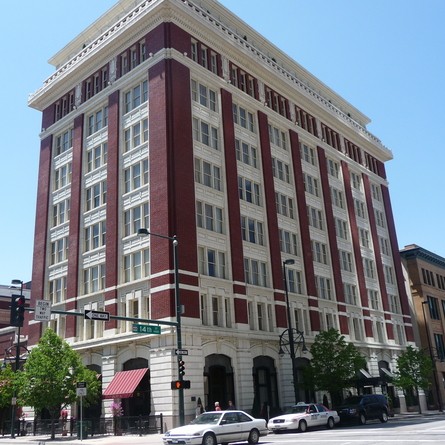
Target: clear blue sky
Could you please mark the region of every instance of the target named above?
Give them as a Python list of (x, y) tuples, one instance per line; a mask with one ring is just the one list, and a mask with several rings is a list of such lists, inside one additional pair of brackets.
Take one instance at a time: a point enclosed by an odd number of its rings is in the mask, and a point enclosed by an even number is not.
[[(413, 242), (444, 257), (444, 182), (445, 148), (442, 135), (445, 119), (445, 26), (445, 0), (220, 0), (224, 5), (370, 118), (372, 122), (368, 127), (393, 153), (394, 159), (386, 165), (400, 248)], [(1, 133), (0, 194), (0, 284), (9, 284), (12, 279), (30, 280), (31, 276), (39, 150), (40, 113), (27, 107), (28, 94), (35, 91), (54, 70), (46, 61), (74, 37), (113, 5), (115, 0), (24, 0), (19, 3), (10, 1), (2, 3), (2, 26), (0, 30), (3, 63), (0, 72)]]

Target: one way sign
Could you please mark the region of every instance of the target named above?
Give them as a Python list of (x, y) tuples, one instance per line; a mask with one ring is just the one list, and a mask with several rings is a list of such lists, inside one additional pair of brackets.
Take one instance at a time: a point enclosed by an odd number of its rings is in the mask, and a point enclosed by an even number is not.
[(110, 319), (110, 313), (108, 312), (97, 311), (91, 310), (85, 310), (84, 313), (84, 318), (87, 319), (92, 320), (96, 320), (109, 321)]

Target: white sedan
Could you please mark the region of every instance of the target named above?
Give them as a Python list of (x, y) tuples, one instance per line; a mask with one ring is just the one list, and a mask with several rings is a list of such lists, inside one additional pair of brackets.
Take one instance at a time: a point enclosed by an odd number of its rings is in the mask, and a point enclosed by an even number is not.
[(328, 428), (333, 428), (335, 424), (339, 423), (340, 419), (337, 411), (328, 409), (323, 404), (313, 404), (299, 403), (287, 409), (283, 415), (276, 417), (270, 419), (268, 423), (268, 429), (276, 433), (287, 431), (296, 431), (305, 432), (308, 427), (325, 426)]
[(187, 445), (207, 445), (226, 444), (232, 442), (247, 441), (251, 444), (257, 444), (260, 437), (269, 434), (265, 419), (256, 419), (243, 411), (235, 410), (229, 411), (212, 411), (203, 413), (193, 420), (190, 424), (167, 431), (162, 438), (165, 445), (174, 445), (178, 444)]

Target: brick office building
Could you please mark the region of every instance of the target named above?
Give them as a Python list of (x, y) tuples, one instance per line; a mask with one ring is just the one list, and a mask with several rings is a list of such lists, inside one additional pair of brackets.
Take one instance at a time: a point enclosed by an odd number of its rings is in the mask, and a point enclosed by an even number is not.
[[(32, 297), (51, 299), (53, 308), (72, 312), (93, 309), (120, 316), (175, 321), (173, 258), (171, 241), (154, 236), (143, 238), (136, 233), (142, 227), (155, 234), (178, 237), (179, 282), (182, 306), (183, 347), (187, 349), (186, 374), (193, 387), (185, 392), (185, 415), (192, 416), (199, 396), (207, 407), (217, 400), (223, 405), (231, 398), (238, 407), (255, 412), (265, 402), (273, 409), (293, 402), (291, 362), (289, 356), (279, 357), (279, 337), (288, 326), (283, 278), (283, 261), (287, 273), (291, 319), (309, 349), (316, 333), (333, 326), (361, 349), (369, 361), (360, 386), (384, 390), (396, 356), (413, 338), (384, 163), (392, 158), (391, 152), (366, 129), (368, 118), (214, 0), (122, 0), (52, 58), (56, 71), (30, 99), (30, 106), (42, 111), (42, 123)], [(177, 377), (174, 328), (163, 327), (161, 335), (133, 334), (130, 321), (88, 321), (81, 317), (55, 316), (49, 325), (81, 352), (87, 365), (102, 375), (104, 392), (111, 398), (121, 395), (111, 390), (116, 372), (143, 368), (148, 370), (129, 384), (123, 401), (128, 414), (161, 412), (176, 417), (177, 393), (170, 390), (170, 381)], [(45, 324), (30, 321), (29, 343), (36, 343)], [(300, 370), (311, 357), (299, 350), (296, 365)], [(101, 414), (109, 411), (106, 399)], [(300, 388), (301, 400), (309, 396)]]

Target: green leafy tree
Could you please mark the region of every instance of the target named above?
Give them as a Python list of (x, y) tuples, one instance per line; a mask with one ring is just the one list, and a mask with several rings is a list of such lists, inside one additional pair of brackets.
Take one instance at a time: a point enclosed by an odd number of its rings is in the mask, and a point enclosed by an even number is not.
[(360, 369), (366, 367), (366, 362), (365, 358), (352, 343), (347, 343), (343, 335), (333, 328), (329, 330), (321, 332), (316, 336), (310, 351), (312, 356), (309, 366), (305, 368), (305, 382), (314, 389), (321, 391), (326, 391), (330, 394), (333, 405), (338, 406), (342, 400), (342, 393), (343, 389), (349, 387), (354, 376)]
[(36, 346), (31, 350), (23, 371), (19, 373), (19, 383), (18, 392), (21, 404), (31, 406), (39, 413), (46, 408), (51, 416), (51, 438), (55, 439), (55, 420), (59, 418), (61, 410), (76, 401), (77, 397), (76, 390), (78, 382), (87, 382), (87, 395), (83, 401), (86, 406), (98, 399), (100, 388), (100, 383), (95, 372), (87, 369), (82, 363), (80, 355), (75, 351), (51, 329), (47, 329)]
[(0, 370), (0, 421), (3, 425), (3, 421), (10, 417), (11, 407), (11, 401), (14, 394), (15, 374), (13, 370), (9, 364), (5, 367), (1, 367)]
[[(414, 389), (417, 395), (420, 388), (426, 390), (430, 385), (430, 378), (433, 371), (433, 366), (431, 358), (424, 351), (415, 349), (411, 346), (408, 346), (404, 352), (397, 358), (397, 369), (394, 373), (393, 383), (396, 387), (400, 388), (404, 391), (405, 395), (409, 390)], [(419, 413), (421, 413), (421, 406), (419, 402)]]

